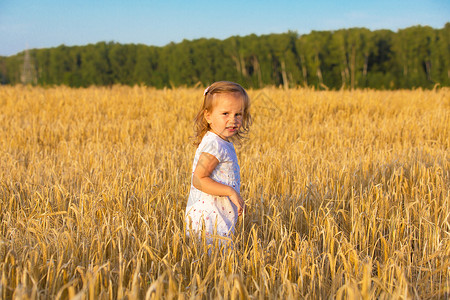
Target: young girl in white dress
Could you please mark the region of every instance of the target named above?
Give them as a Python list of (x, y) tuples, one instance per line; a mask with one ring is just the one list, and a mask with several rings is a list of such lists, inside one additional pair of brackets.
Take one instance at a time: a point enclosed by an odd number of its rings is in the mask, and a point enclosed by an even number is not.
[(245, 204), (240, 194), (240, 170), (235, 150), (232, 141), (238, 141), (242, 138), (242, 134), (248, 132), (252, 120), (249, 112), (250, 100), (245, 90), (237, 83), (225, 81), (221, 81), (213, 84), (205, 90), (203, 104), (195, 119), (195, 143), (198, 147), (195, 154), (192, 171), (191, 187), (186, 209), (187, 234), (191, 232), (200, 233), (202, 229), (205, 231), (208, 243), (212, 243), (214, 236), (225, 241), (233, 234), (238, 217), (244, 212)]

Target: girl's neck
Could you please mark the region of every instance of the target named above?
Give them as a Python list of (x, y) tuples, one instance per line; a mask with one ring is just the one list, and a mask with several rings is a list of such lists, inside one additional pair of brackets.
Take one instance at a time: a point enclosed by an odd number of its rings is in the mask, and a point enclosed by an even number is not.
[(231, 143), (228, 139), (224, 138), (219, 134), (217, 133), (212, 129), (211, 129), (208, 131), (213, 133), (223, 140), (229, 143)]

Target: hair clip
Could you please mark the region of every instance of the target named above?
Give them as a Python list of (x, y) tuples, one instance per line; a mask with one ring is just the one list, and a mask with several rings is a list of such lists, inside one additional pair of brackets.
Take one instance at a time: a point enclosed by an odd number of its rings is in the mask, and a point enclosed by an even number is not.
[(208, 86), (204, 91), (203, 95), (206, 96), (207, 92), (208, 93), (210, 86)]

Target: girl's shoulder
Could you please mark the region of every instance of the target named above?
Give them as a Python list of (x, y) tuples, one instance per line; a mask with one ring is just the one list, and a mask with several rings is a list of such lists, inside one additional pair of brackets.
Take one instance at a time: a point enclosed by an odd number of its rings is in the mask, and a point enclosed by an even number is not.
[(224, 140), (212, 131), (208, 131), (203, 138), (201, 144), (204, 143), (208, 143), (213, 142), (218, 144), (222, 146), (228, 146), (233, 144)]
[(209, 153), (213, 155), (220, 161), (225, 160), (229, 156), (228, 153), (234, 149), (232, 143), (226, 141), (221, 138), (213, 132), (208, 131), (203, 138), (199, 146), (198, 145), (198, 150), (200, 153), (203, 152)]

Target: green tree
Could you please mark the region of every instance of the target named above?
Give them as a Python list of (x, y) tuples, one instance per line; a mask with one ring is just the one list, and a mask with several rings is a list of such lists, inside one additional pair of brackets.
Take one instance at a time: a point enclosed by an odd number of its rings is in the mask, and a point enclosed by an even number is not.
[(401, 69), (395, 64), (394, 53), (392, 47), (394, 36), (395, 34), (389, 30), (378, 30), (373, 32), (372, 33), (372, 41), (374, 45), (374, 49), (370, 52), (368, 62), (367, 86), (379, 89), (390, 89), (398, 87), (398, 78), (400, 77)]
[(134, 71), (136, 62), (136, 45), (123, 45), (116, 43), (112, 43), (114, 44), (110, 44), (109, 57), (111, 68), (112, 83), (118, 83), (128, 85), (132, 85), (136, 82), (133, 75)]
[(113, 83), (112, 72), (110, 64), (108, 55), (109, 49), (109, 44), (103, 42), (93, 45), (91, 44), (84, 47), (83, 51), (81, 54), (82, 67), (81, 71), (84, 81), (87, 85), (109, 85)]
[(27, 73), (37, 77), (37, 84), (46, 85), (63, 84), (73, 86), (124, 84), (144, 84), (161, 88), (167, 86), (186, 86), (205, 85), (218, 80), (230, 80), (239, 82), (245, 86), (259, 88), (269, 85), (282, 86), (286, 88), (300, 85), (311, 86), (321, 89), (359, 88), (364, 87), (388, 89), (421, 87), (431, 88), (438, 83), (447, 87), (450, 83), (450, 22), (441, 29), (435, 29), (425, 26), (416, 26), (400, 30), (395, 33), (389, 30), (370, 31), (364, 28), (353, 28), (334, 31), (315, 31), (299, 36), (294, 32), (279, 34), (235, 36), (222, 40), (204, 38), (191, 41), (185, 40), (178, 44), (172, 43), (163, 47), (154, 47), (142, 45), (125, 45), (102, 42), (85, 46), (68, 47), (64, 45), (49, 49), (34, 49), (8, 57), (0, 58), (0, 74), (2, 83), (15, 84), (24, 81), (25, 60)]
[[(301, 36), (300, 38), (302, 41), (302, 47), (300, 52), (305, 58), (307, 69), (308, 78), (307, 79), (308, 83), (318, 88), (329, 88), (324, 84), (324, 77), (323, 73), (324, 67), (323, 60), (329, 55), (327, 46), (330, 40), (331, 32), (321, 31), (312, 31), (310, 34)], [(328, 79), (326, 76), (325, 80)]]
[(136, 62), (134, 72), (134, 83), (143, 84), (160, 88), (164, 87), (168, 82), (167, 77), (164, 72), (160, 70), (162, 63), (160, 57), (160, 48), (156, 47), (150, 47), (143, 45), (138, 45), (136, 49)]
[(415, 26), (403, 30), (399, 30), (395, 38), (393, 47), (396, 54), (397, 63), (402, 67), (402, 77), (400, 83), (400, 87), (405, 88), (409, 88), (430, 85), (431, 73), (430, 45), (433, 38), (430, 34), (429, 27)]
[(436, 42), (433, 48), (433, 57), (435, 58), (432, 63), (433, 74), (432, 77), (436, 83), (439, 83), (444, 86), (450, 86), (450, 23), (446, 23), (443, 29), (437, 30), (436, 37)]

